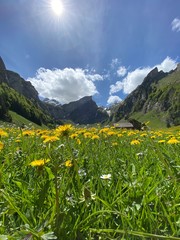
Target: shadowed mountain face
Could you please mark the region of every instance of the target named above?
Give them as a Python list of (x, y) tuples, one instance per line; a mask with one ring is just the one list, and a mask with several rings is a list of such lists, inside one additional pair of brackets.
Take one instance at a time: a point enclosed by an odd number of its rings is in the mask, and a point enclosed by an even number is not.
[(140, 85), (130, 94), (127, 97), (124, 101), (117, 106), (114, 112), (111, 116), (111, 121), (116, 122), (123, 118), (127, 118), (137, 116), (139, 120), (143, 119), (143, 116), (148, 114), (150, 118), (154, 115), (160, 121), (165, 122), (167, 126), (170, 125), (180, 125), (180, 66), (178, 63), (177, 69), (168, 73), (164, 73), (163, 71), (160, 71), (156, 68), (151, 71), (145, 78), (141, 85)]

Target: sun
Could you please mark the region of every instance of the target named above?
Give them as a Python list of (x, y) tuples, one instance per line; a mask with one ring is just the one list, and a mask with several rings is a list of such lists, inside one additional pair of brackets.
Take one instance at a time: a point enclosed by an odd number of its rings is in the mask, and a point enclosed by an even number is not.
[(58, 0), (51, 0), (51, 7), (55, 15), (56, 13), (57, 16), (61, 16), (62, 15), (64, 11), (64, 7), (62, 1)]

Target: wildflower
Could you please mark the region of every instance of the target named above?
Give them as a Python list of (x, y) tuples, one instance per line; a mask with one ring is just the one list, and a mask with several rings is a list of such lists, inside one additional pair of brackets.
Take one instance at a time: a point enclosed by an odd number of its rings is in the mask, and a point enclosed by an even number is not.
[(165, 143), (165, 140), (159, 140), (158, 143)]
[(62, 136), (69, 136), (70, 132), (74, 129), (73, 128), (71, 124), (68, 124), (60, 126), (54, 131), (59, 135)]
[(0, 149), (1, 151), (4, 147), (4, 143), (0, 142)]
[(34, 166), (32, 167), (36, 166), (39, 167), (45, 165), (45, 163), (49, 162), (51, 160), (49, 159), (39, 159), (41, 160), (36, 160), (32, 161), (29, 165)]
[(79, 139), (77, 139), (77, 143), (80, 145), (81, 144), (81, 140)]
[(99, 136), (97, 135), (93, 135), (91, 139), (94, 140), (95, 139), (99, 139)]
[(151, 135), (151, 139), (155, 139), (157, 137), (153, 135), (152, 137)]
[(112, 131), (110, 131), (106, 133), (108, 134), (106, 135), (111, 136), (116, 135), (116, 132)]
[(8, 133), (3, 130), (0, 130), (0, 137), (8, 137)]
[(113, 146), (117, 146), (119, 144), (117, 142), (113, 142), (112, 145)]
[(85, 132), (84, 135), (85, 138), (89, 138), (93, 135), (89, 132)]
[(146, 137), (147, 135), (148, 134), (144, 133), (139, 136), (143, 137)]
[(56, 136), (47, 136), (43, 142), (45, 143), (50, 142), (58, 141), (60, 139)]
[(99, 178), (106, 180), (110, 180), (111, 178), (111, 174), (105, 174), (107, 175), (103, 175)]
[(22, 133), (23, 136), (34, 136), (35, 134), (35, 132), (31, 130), (24, 130)]
[(166, 143), (171, 144), (175, 144), (180, 143), (179, 139), (178, 141), (175, 137), (172, 138)]
[(140, 144), (140, 141), (138, 140), (132, 140), (130, 144), (132, 145), (136, 145)]
[(71, 160), (67, 160), (65, 163), (65, 166), (68, 167), (72, 167), (73, 165)]
[(130, 131), (130, 133), (129, 131), (127, 135), (130, 136), (135, 135), (137, 133), (134, 131)]
[(123, 134), (120, 133), (116, 136), (120, 137), (123, 137)]
[(78, 134), (76, 133), (73, 134), (72, 135), (71, 133), (70, 138), (75, 139), (73, 138), (77, 138)]

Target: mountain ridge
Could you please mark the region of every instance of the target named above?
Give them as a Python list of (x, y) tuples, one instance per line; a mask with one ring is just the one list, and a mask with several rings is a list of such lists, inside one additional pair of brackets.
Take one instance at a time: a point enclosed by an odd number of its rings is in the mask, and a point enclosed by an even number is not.
[(178, 64), (177, 68), (167, 73), (160, 71), (155, 67), (144, 79), (141, 85), (140, 85), (126, 97), (124, 101), (119, 104), (114, 111), (110, 118), (111, 122), (116, 122), (120, 120), (120, 119), (134, 117), (138, 118), (139, 120), (143, 120), (143, 115), (150, 114), (150, 112), (159, 116), (159, 121), (164, 123), (168, 126), (175, 125), (180, 125), (180, 104), (179, 106), (180, 98), (180, 88), (179, 90), (180, 82), (180, 65)]

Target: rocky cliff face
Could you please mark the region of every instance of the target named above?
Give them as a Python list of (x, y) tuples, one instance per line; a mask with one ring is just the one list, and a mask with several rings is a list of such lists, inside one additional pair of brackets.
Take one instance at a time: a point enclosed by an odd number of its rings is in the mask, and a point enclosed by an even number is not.
[(8, 84), (8, 86), (14, 89), (19, 93), (23, 95), (29, 99), (33, 99), (39, 102), (38, 93), (36, 90), (29, 81), (25, 81), (24, 79), (20, 77), (20, 75), (12, 71), (7, 70), (3, 61), (1, 57), (0, 58), (0, 83), (4, 82), (4, 83)]
[(2, 71), (6, 70), (6, 68), (3, 60), (0, 55), (0, 71)]

